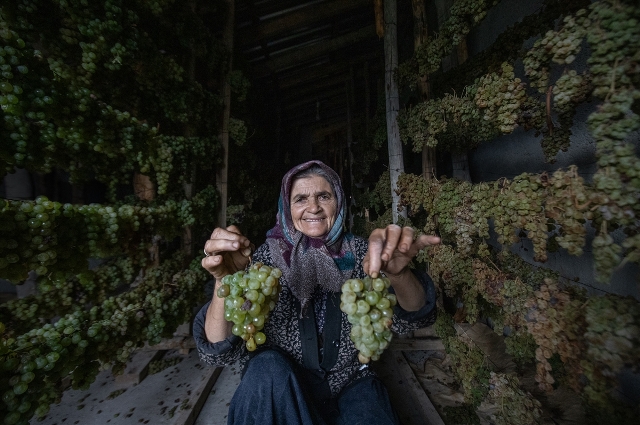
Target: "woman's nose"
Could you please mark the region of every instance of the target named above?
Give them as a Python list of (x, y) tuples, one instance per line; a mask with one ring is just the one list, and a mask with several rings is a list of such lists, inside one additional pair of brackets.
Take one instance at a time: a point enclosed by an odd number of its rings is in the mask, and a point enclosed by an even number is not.
[(310, 212), (319, 212), (321, 209), (321, 205), (318, 199), (316, 198), (311, 198), (310, 207)]

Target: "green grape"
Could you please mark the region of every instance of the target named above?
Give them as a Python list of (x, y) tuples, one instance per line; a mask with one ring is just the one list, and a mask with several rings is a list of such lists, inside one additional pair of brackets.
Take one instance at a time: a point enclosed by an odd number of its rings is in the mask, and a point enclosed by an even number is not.
[(367, 363), (371, 360), (376, 361), (391, 341), (392, 335), (390, 328), (392, 323), (393, 312), (392, 308), (397, 302), (394, 294), (387, 293), (391, 283), (386, 277), (373, 279), (368, 276), (363, 279), (349, 279), (342, 286), (341, 302), (340, 309), (347, 314), (348, 321), (352, 324), (351, 339), (359, 351), (358, 358), (361, 363)]
[(261, 332), (270, 312), (274, 309), (280, 290), (279, 278), (283, 275), (279, 269), (267, 266), (260, 262), (256, 262), (250, 266), (247, 271), (240, 271), (224, 277), (221, 284), (216, 293), (219, 298), (224, 298), (225, 319), (233, 322), (232, 333), (242, 338), (248, 351), (253, 351), (260, 345), (264, 344), (266, 340), (265, 334)]

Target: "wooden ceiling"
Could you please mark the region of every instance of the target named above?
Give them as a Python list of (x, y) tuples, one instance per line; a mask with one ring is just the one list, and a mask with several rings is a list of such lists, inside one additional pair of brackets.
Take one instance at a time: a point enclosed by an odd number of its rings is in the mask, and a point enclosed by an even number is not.
[(370, 0), (317, 0), (300, 2), (296, 0), (236, 0), (236, 29), (234, 47), (237, 56), (245, 60), (243, 65), (254, 88), (258, 87), (274, 103), (270, 107), (275, 110), (266, 113), (278, 114), (278, 121), (283, 128), (314, 128), (326, 135), (327, 128), (337, 129), (346, 126), (348, 93), (351, 93), (351, 104), (365, 109), (363, 92), (377, 85), (371, 75), (383, 76), (384, 63), (383, 42), (376, 34), (375, 25), (374, 2)]

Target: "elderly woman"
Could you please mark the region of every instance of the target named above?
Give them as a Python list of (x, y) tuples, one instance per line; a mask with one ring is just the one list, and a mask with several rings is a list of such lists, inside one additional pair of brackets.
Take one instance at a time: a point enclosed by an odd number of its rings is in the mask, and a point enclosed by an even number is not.
[(248, 352), (241, 338), (232, 334), (231, 323), (224, 320), (224, 301), (214, 295), (212, 301), (204, 306), (195, 319), (193, 331), (202, 360), (210, 364), (225, 365), (248, 359), (241, 382), (229, 406), (228, 424), (255, 424), (398, 424), (398, 419), (390, 404), (386, 390), (372, 370), (358, 361), (358, 352), (350, 338), (351, 325), (339, 307), (341, 286), (347, 279), (384, 274), (391, 282), (390, 291), (396, 294), (392, 330), (401, 334), (432, 324), (435, 319), (435, 288), (427, 274), (407, 267), (413, 258), (425, 246), (439, 243), (439, 237), (423, 235), (415, 239), (412, 228), (393, 225), (372, 231), (368, 241), (343, 231), (346, 206), (339, 176), (321, 161), (311, 161), (292, 168), (283, 178), (276, 224), (267, 234), (267, 241), (254, 252), (252, 243), (233, 226), (226, 229), (215, 229), (204, 248), (207, 255), (202, 261), (202, 266), (216, 278), (216, 292), (224, 276), (246, 268), (250, 258), (281, 270), (282, 292), (264, 327), (267, 342), (252, 354)]

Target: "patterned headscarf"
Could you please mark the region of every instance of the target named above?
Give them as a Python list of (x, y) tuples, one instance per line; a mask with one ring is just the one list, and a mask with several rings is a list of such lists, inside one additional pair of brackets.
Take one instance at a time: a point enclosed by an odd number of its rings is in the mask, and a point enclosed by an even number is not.
[[(276, 266), (280, 268), (292, 292), (302, 304), (303, 311), (317, 286), (327, 291), (338, 292), (343, 282), (351, 277), (355, 264), (353, 241), (353, 235), (344, 232), (343, 227), (346, 214), (346, 202), (340, 179), (336, 172), (320, 161), (314, 160), (299, 165), (290, 170), (283, 178), (278, 206), (277, 222), (275, 226), (267, 232), (267, 240)], [(326, 235), (318, 238), (308, 237), (296, 229), (292, 220), (290, 200), (293, 181), (297, 175), (314, 166), (322, 168), (326, 174), (321, 176), (326, 179), (332, 187), (337, 201), (336, 216), (332, 227)]]

